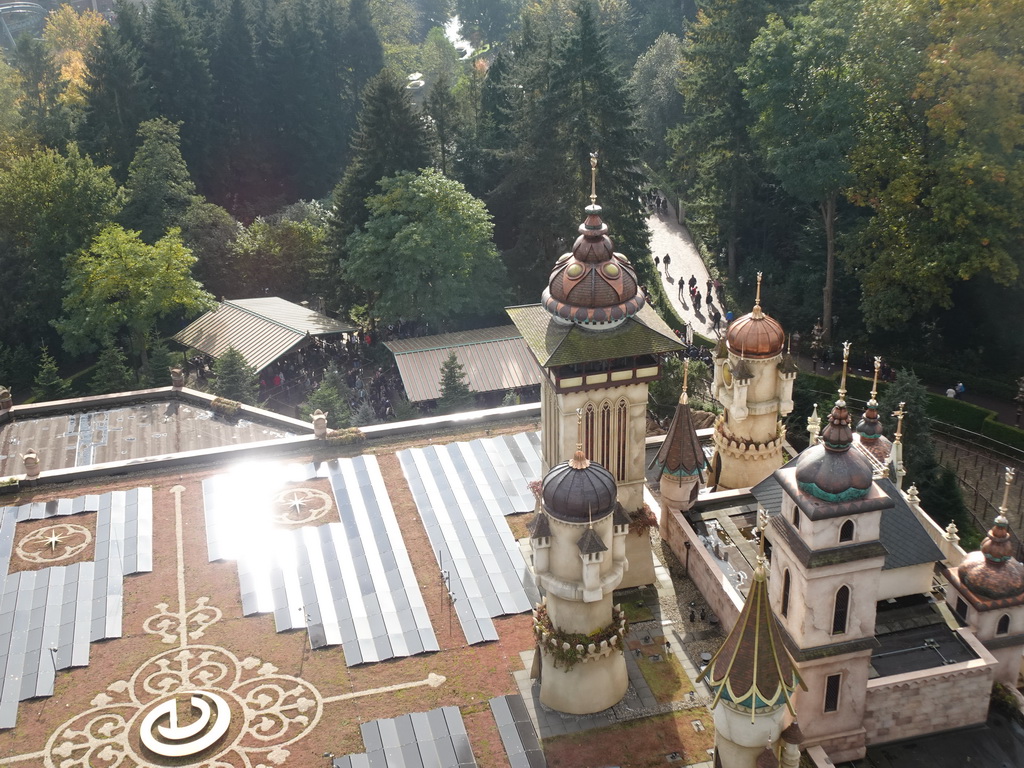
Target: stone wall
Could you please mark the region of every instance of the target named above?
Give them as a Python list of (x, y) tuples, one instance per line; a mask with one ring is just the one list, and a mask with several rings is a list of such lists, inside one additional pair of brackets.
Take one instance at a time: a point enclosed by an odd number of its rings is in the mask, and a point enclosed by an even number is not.
[(981, 723), (986, 720), (996, 661), (985, 651), (983, 658), (942, 667), (941, 671), (927, 670), (875, 679), (868, 683), (864, 725), (867, 731), (868, 745), (877, 744)]
[[(719, 619), (723, 628), (727, 631), (735, 624), (743, 605), (742, 597), (714, 563), (711, 556), (680, 513), (665, 509), (660, 534), (684, 567), (688, 567), (689, 577), (704, 597), (712, 611)], [(688, 540), (691, 546), (688, 554), (685, 545)]]

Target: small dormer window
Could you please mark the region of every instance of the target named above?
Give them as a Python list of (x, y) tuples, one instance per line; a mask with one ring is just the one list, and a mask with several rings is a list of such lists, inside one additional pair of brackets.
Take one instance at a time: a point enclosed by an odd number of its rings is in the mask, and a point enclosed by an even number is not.
[(847, 520), (842, 525), (840, 530), (839, 539), (840, 542), (849, 542), (854, 540), (854, 522), (851, 520)]
[(996, 635), (1005, 635), (1009, 633), (1010, 619), (1009, 614), (1003, 614), (1000, 618), (997, 624)]

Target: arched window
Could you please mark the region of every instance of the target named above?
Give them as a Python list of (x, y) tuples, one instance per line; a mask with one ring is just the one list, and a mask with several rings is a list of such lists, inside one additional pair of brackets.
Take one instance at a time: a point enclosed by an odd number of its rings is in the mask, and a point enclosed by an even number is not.
[(997, 625), (996, 634), (999, 635), (1003, 635), (1008, 634), (1009, 630), (1010, 618), (1009, 614), (1005, 614), (1000, 617)]
[(848, 542), (853, 540), (854, 536), (854, 524), (852, 520), (847, 520), (842, 525), (840, 530), (839, 541), (842, 542)]
[(615, 469), (616, 479), (620, 482), (625, 481), (626, 477), (627, 451), (628, 413), (628, 405), (625, 399), (620, 399), (617, 406), (616, 425), (617, 460)]
[(783, 580), (782, 595), (781, 604), (781, 615), (784, 617), (788, 617), (788, 612), (791, 587), (791, 575), (789, 569), (785, 569)]
[(800, 514), (799, 507), (794, 506), (792, 520), (793, 527), (799, 531), (800, 525)]
[(597, 459), (607, 470), (612, 471), (611, 454), (611, 438), (612, 424), (611, 407), (608, 402), (604, 402), (601, 407), (600, 420), (600, 434), (599, 455)]
[(835, 596), (832, 633), (837, 634), (845, 633), (847, 629), (848, 616), (850, 601), (850, 589), (846, 586), (842, 586), (837, 592)]
[(584, 412), (584, 450), (588, 458), (596, 461), (595, 448), (595, 408), (593, 403), (588, 403)]

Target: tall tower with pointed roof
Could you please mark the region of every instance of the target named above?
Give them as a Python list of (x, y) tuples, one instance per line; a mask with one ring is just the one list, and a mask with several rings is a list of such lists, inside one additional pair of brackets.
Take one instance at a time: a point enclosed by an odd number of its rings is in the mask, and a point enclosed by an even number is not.
[(782, 466), (782, 446), (784, 431), (780, 418), (793, 410), (792, 388), (798, 369), (790, 354), (784, 354), (785, 336), (781, 325), (762, 310), (760, 300), (762, 274), (757, 274), (757, 294), (753, 310), (730, 324), (716, 355), (714, 382), (715, 397), (724, 405), (724, 413), (716, 422), (714, 435), (715, 451), (711, 467), (712, 482), (719, 490), (751, 487)]
[(689, 510), (695, 501), (707, 469), (707, 460), (697, 435), (688, 401), (687, 389), (689, 360), (684, 360), (684, 381), (680, 400), (656, 460), (656, 465), (661, 472), (660, 493), (662, 504), (662, 526), (666, 525), (665, 516), (669, 509), (679, 511)]
[[(545, 373), (541, 385), (542, 413), (542, 468), (545, 472), (572, 455), (576, 438), (577, 410), (583, 414), (583, 447), (586, 455), (606, 467), (617, 483), (617, 499), (628, 514), (643, 507), (644, 461), (648, 384), (662, 375), (662, 356), (682, 348), (676, 336), (647, 303), (629, 258), (614, 251), (596, 194), (597, 157), (592, 157), (592, 200), (571, 251), (562, 255), (554, 266), (540, 304), (511, 307), (506, 309)], [(627, 551), (629, 569), (622, 586), (628, 587), (654, 582), (653, 561), (648, 537), (630, 536)]]
[(853, 431), (845, 397), (849, 343), (845, 343), (840, 393), (817, 444), (806, 449), (795, 461), (773, 473), (782, 491), (781, 512), (773, 517), (765, 533), (772, 550), (771, 600), (778, 613), (783, 636), (799, 665), (806, 688), (793, 697), (802, 717), (801, 728), (808, 743), (820, 744), (834, 761), (862, 758), (866, 747), (866, 732), (863, 724), (872, 650), (876, 647), (875, 627), (880, 578), (887, 552), (880, 539), (883, 512), (895, 504), (873, 480), (873, 466), (865, 454), (853, 449)]
[(544, 602), (533, 612), (541, 681), (540, 702), (553, 709), (572, 714), (591, 714), (615, 705), (627, 691), (628, 683), (623, 647), (625, 624), (621, 611), (612, 606), (612, 591), (621, 583), (626, 567), (625, 543), (629, 526), (616, 499), (616, 483), (610, 472), (599, 464), (590, 461), (579, 446), (571, 459), (548, 470), (542, 484), (541, 506), (530, 528), (536, 578), (545, 595)]
[[(779, 766), (783, 751), (783, 736), (789, 721), (796, 716), (792, 695), (800, 684), (800, 676), (784, 645), (782, 631), (769, 599), (762, 535), (760, 554), (746, 602), (735, 624), (721, 647), (701, 673), (714, 692), (716, 766), (723, 768), (758, 768), (765, 765)], [(762, 512), (761, 529), (767, 525), (767, 516)]]

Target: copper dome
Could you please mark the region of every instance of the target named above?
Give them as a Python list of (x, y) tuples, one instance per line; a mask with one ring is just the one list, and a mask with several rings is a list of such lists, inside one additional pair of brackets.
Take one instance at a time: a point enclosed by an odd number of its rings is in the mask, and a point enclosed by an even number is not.
[(570, 253), (563, 254), (556, 263), (542, 296), (542, 305), (556, 317), (569, 322), (597, 325), (622, 321), (639, 311), (645, 303), (644, 293), (639, 289), (634, 268), (625, 256), (614, 252), (612, 243), (607, 234), (608, 228), (600, 217), (601, 207), (593, 203), (586, 208), (587, 218), (579, 228), (580, 233)]
[(857, 451), (849, 451), (853, 438), (849, 414), (844, 401), (838, 401), (830, 414), (828, 423), (822, 432), (820, 443), (804, 451), (796, 462), (796, 480), (801, 490), (823, 500), (833, 502), (847, 501), (864, 497), (871, 487), (873, 480), (872, 467), (867, 457)]
[(543, 479), (542, 496), (544, 507), (551, 517), (568, 522), (586, 522), (603, 518), (614, 511), (617, 493), (617, 487), (613, 475), (600, 464), (587, 459), (579, 449), (573, 458), (552, 468)]
[(856, 431), (863, 441), (876, 441), (883, 435), (883, 428), (879, 418), (877, 401), (872, 398), (868, 401), (866, 410), (862, 418), (856, 426)]
[(1005, 516), (999, 514), (981, 546), (981, 550), (970, 553), (958, 567), (958, 575), (962, 584), (978, 597), (996, 600), (1018, 597), (1024, 594), (1024, 566), (1012, 556), (1014, 548), (1008, 529), (1008, 522)]
[(785, 335), (781, 324), (761, 310), (760, 306), (755, 306), (753, 311), (735, 320), (729, 325), (726, 336), (726, 344), (729, 351), (747, 358), (762, 359), (774, 357), (782, 353), (785, 342)]

